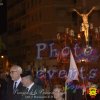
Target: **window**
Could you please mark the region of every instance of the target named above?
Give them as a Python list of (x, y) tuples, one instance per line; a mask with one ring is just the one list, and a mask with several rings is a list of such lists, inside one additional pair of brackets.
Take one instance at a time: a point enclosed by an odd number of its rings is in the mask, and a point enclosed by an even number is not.
[(77, 25), (77, 16), (76, 12), (72, 12), (72, 19), (73, 25)]
[(72, 1), (75, 5), (77, 2), (77, 0), (72, 0)]
[(66, 7), (58, 7), (60, 8), (56, 8), (56, 13), (55, 13), (58, 19), (65, 19), (66, 13)]

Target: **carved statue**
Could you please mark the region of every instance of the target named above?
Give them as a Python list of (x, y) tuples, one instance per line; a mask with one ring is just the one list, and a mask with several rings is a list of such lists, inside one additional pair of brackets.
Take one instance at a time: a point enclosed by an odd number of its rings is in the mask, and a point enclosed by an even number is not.
[(82, 13), (82, 14), (75, 9), (72, 10), (74, 11), (80, 16), (81, 16), (83, 21), (81, 25), (82, 25), (82, 31), (84, 31), (86, 42), (87, 44), (88, 42), (88, 38), (89, 32), (88, 34), (89, 28), (88, 17), (95, 8), (96, 7), (92, 7), (92, 9), (87, 13), (86, 14)]

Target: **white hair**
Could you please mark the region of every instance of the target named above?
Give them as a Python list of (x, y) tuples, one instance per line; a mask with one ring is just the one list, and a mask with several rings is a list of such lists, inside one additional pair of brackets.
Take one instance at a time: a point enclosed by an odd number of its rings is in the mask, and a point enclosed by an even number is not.
[(22, 70), (21, 66), (17, 65), (14, 65), (10, 68), (14, 68), (17, 69), (20, 74), (22, 74)]

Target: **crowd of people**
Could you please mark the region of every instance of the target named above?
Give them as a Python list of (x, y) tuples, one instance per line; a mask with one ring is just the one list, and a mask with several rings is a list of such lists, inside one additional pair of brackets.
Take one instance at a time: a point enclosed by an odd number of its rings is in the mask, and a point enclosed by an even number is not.
[(7, 77), (6, 75), (4, 79), (1, 75), (0, 80), (0, 99), (3, 100), (41, 100), (43, 99), (42, 95), (41, 91), (42, 93), (42, 87), (34, 83), (34, 78), (33, 80), (32, 72), (30, 70), (22, 71), (22, 68), (21, 67), (17, 65), (14, 65), (10, 68), (10, 72)]
[[(86, 94), (86, 90), (83, 88), (85, 87), (78, 82), (80, 81), (74, 80), (70, 82), (68, 82), (64, 85), (60, 84), (59, 83), (55, 84), (54, 85), (50, 91), (48, 91), (43, 87), (44, 83), (46, 82), (41, 82), (45, 80), (40, 81), (42, 80), (35, 77), (34, 79), (34, 76), (31, 70), (22, 70), (22, 68), (18, 65), (12, 65), (10, 69), (10, 70), (9, 74), (7, 74), (1, 73), (0, 76), (0, 100), (92, 100), (90, 95), (88, 94)], [(100, 93), (98, 93), (93, 100), (100, 100), (100, 95), (99, 95)], [(89, 87), (90, 83), (87, 88), (91, 87), (90, 86)], [(96, 87), (99, 88), (99, 87), (100, 86)]]

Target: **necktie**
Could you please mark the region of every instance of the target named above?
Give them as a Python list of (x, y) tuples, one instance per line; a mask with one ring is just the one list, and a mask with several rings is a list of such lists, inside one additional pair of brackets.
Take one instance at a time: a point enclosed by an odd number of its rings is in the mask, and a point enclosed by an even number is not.
[(17, 82), (14, 82), (13, 91), (14, 95), (16, 93), (17, 89), (16, 84), (17, 86)]

